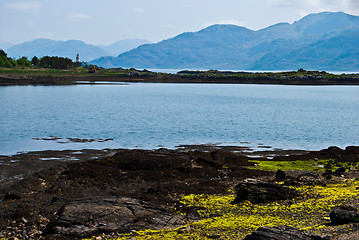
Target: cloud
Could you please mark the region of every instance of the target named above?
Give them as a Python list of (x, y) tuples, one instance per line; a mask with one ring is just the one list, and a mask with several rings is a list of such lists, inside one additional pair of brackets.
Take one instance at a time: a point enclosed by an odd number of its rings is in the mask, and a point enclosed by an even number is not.
[(54, 38), (54, 34), (51, 32), (46, 32), (40, 31), (42, 32), (37, 32), (36, 34), (36, 38), (47, 38), (49, 39)]
[(24, 23), (26, 24), (26, 25), (30, 27), (34, 26), (34, 23), (30, 21), (28, 21)]
[(284, 0), (267, 0), (267, 2), (273, 6), (283, 8), (289, 8), (293, 9), (295, 14), (302, 17), (310, 13), (317, 12), (327, 11), (331, 11), (335, 12), (340, 11), (353, 14), (359, 14), (359, 0), (290, 0), (292, 1)]
[(82, 20), (90, 19), (91, 17), (89, 15), (81, 13), (77, 13), (70, 15), (69, 18), (71, 21), (76, 22)]
[(267, 0), (269, 4), (280, 7), (307, 9), (326, 10), (324, 9), (335, 11), (339, 11), (352, 10), (353, 8), (358, 9), (359, 9), (359, 1), (357, 0), (290, 0), (292, 1), (284, 0)]
[(31, 1), (27, 2), (23, 1), (22, 2), (18, 2), (10, 3), (6, 4), (7, 7), (13, 9), (26, 12), (37, 12), (41, 7), (42, 9), (43, 4), (39, 2)]
[(348, 0), (349, 4), (349, 7), (354, 10), (357, 11), (359, 10), (359, 1), (357, 0)]
[(135, 8), (133, 9), (135, 13), (142, 14), (146, 11), (142, 8)]

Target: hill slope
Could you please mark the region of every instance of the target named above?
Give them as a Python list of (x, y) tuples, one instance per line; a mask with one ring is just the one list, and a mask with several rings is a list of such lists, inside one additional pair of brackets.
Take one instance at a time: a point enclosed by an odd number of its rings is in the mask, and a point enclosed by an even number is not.
[(154, 44), (143, 45), (133, 50), (122, 54), (115, 58), (101, 58), (91, 62), (104, 67), (167, 68), (180, 69), (186, 68), (209, 69), (278, 70), (295, 70), (301, 68), (328, 70), (359, 70), (358, 62), (359, 56), (356, 50), (359, 40), (356, 34), (359, 27), (359, 17), (350, 15), (340, 12), (322, 12), (324, 13), (311, 14), (291, 24), (287, 23), (281, 23), (256, 31), (233, 25), (214, 25), (197, 32), (184, 33), (173, 38)]
[(80, 54), (81, 60), (88, 61), (109, 54), (98, 47), (93, 45), (87, 44), (82, 41), (75, 40), (63, 41), (58, 41), (47, 39), (37, 39), (35, 40), (16, 45), (8, 49), (7, 52), (9, 56), (17, 58), (21, 56), (25, 56), (31, 58), (34, 56), (40, 57), (45, 56), (52, 56), (67, 57), (71, 59), (75, 60), (77, 54)]

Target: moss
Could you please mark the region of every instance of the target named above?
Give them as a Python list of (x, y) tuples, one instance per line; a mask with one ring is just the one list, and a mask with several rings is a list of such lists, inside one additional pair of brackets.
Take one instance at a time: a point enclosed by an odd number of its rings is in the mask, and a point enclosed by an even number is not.
[(357, 162), (342, 162), (338, 163), (333, 160), (329, 159), (330, 160), (308, 160), (286, 161), (264, 161), (250, 160), (251, 163), (255, 163), (255, 166), (249, 168), (260, 170), (271, 171), (284, 170), (282, 171), (299, 170), (306, 170), (323, 172), (327, 169), (331, 169), (335, 170), (338, 166), (343, 166), (347, 169), (358, 169), (359, 166)]
[(333, 231), (338, 227), (328, 225), (328, 217), (330, 210), (334, 207), (339, 205), (345, 200), (352, 199), (358, 196), (359, 192), (356, 188), (359, 186), (359, 181), (343, 181), (342, 183), (329, 185), (325, 187), (321, 186), (307, 186), (294, 188), (303, 193), (303, 198), (285, 202), (278, 202), (266, 204), (253, 204), (247, 201), (240, 204), (235, 205), (231, 203), (236, 196), (232, 193), (225, 195), (197, 195), (191, 194), (182, 198), (181, 202), (189, 206), (194, 206), (204, 210), (198, 211), (203, 220), (190, 223), (180, 228), (169, 230), (151, 230), (139, 231), (132, 233), (120, 235), (117, 239), (131, 239), (135, 237), (136, 240), (147, 239), (212, 239), (216, 237), (222, 239), (241, 239), (246, 235), (261, 226), (274, 226), (283, 224), (299, 228), (303, 230), (311, 230), (319, 233)]

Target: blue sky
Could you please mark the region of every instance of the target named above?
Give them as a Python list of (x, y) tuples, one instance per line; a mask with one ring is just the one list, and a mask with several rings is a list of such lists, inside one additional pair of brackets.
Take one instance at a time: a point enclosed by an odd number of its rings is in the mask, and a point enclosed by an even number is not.
[(49, 0), (18, 1), (14, 0), (0, 0), (0, 42), (9, 42), (15, 44), (39, 38), (48, 38), (56, 40), (68, 40), (72, 39), (81, 40), (91, 44), (110, 44), (121, 39), (142, 38), (155, 42), (175, 36), (183, 32), (197, 31), (209, 25), (218, 23), (239, 25), (255, 30), (260, 29), (279, 22), (287, 22), (292, 23), (310, 13), (325, 11), (340, 11), (359, 16), (359, 0), (217, 0), (104, 0), (100, 1), (90, 0), (63, 0), (59, 1)]

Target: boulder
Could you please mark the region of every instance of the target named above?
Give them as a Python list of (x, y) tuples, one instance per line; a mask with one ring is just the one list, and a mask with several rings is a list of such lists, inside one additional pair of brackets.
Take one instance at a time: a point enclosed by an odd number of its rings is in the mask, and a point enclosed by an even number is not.
[(296, 186), (305, 185), (315, 185), (324, 184), (323, 179), (323, 177), (316, 173), (311, 172), (307, 172), (307, 173), (300, 174), (297, 178), (286, 182), (285, 184), (288, 185)]
[(180, 216), (169, 214), (162, 208), (153, 206), (147, 203), (136, 199), (124, 197), (93, 197), (76, 200), (65, 205), (59, 210), (57, 219), (48, 225), (46, 232), (48, 234), (58, 234), (76, 237), (87, 237), (103, 233), (116, 232), (128, 232), (132, 230), (138, 230), (144, 228), (160, 229), (166, 227), (177, 227), (184, 223)]
[(295, 240), (327, 240), (328, 238), (305, 232), (295, 228), (287, 226), (283, 226), (269, 227), (265, 226), (267, 227), (261, 227), (259, 228), (251, 234), (246, 236), (244, 240)]
[(346, 170), (345, 167), (341, 167), (337, 168), (334, 172), (334, 174), (339, 175), (343, 175), (341, 174), (345, 173)]
[(277, 170), (276, 175), (275, 174), (276, 179), (280, 180), (284, 180), (286, 177), (286, 173), (285, 172), (281, 170)]
[(298, 191), (276, 183), (260, 181), (255, 179), (245, 179), (244, 181), (238, 184), (235, 188), (237, 192), (237, 195), (233, 203), (238, 203), (242, 201), (248, 200), (254, 203), (258, 203), (271, 202), (275, 201), (282, 200), (292, 199), (299, 196), (299, 192)]
[(22, 198), (18, 195), (14, 193), (6, 193), (3, 200), (5, 201), (10, 200), (17, 200)]
[(355, 207), (347, 205), (341, 205), (341, 206), (334, 208), (330, 213), (330, 219), (332, 224), (337, 225), (345, 224), (353, 222), (358, 218), (359, 218), (359, 214), (357, 209)]

